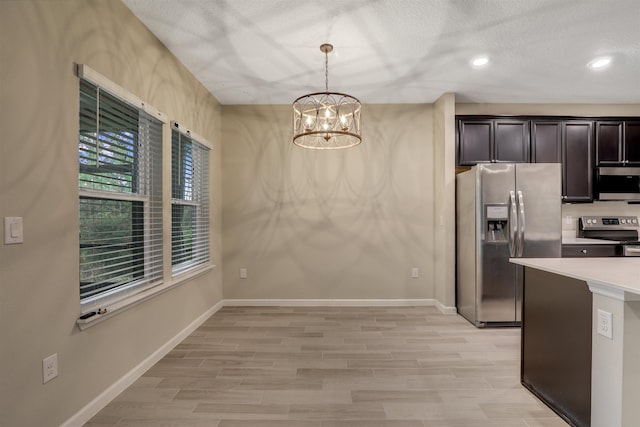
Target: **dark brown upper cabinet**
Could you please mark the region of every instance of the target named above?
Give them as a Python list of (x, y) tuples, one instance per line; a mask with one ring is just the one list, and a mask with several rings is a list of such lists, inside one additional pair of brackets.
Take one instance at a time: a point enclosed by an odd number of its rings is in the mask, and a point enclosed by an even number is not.
[(640, 165), (640, 121), (625, 121), (624, 126), (624, 151), (626, 164), (637, 166)]
[(597, 166), (611, 166), (640, 165), (640, 121), (596, 121), (595, 141), (596, 147), (596, 162)]
[(460, 120), (458, 123), (458, 166), (472, 166), (478, 163), (486, 163), (491, 162), (492, 158), (493, 124), (493, 120)]
[(534, 163), (562, 163), (562, 121), (538, 120), (531, 121), (531, 161)]
[(609, 165), (620, 165), (624, 163), (623, 139), (624, 123), (621, 121), (598, 121), (596, 124), (596, 132), (595, 136), (596, 144), (596, 163), (598, 166)]
[(531, 125), (531, 139), (532, 161), (538, 163), (562, 163), (562, 196), (563, 202), (591, 202), (593, 198), (592, 186), (593, 166), (593, 122), (589, 121), (557, 120), (537, 120), (533, 119)]
[(495, 120), (494, 125), (495, 136), (494, 145), (494, 158), (496, 162), (529, 162), (530, 154), (529, 120)]
[(579, 121), (566, 121), (562, 123), (562, 167), (563, 181), (562, 186), (563, 202), (593, 202), (593, 173), (594, 163), (593, 154), (594, 149), (593, 126), (593, 121)]
[(490, 120), (472, 119), (460, 119), (458, 123), (458, 166), (472, 166), (479, 163), (508, 162), (512, 163), (529, 162), (529, 120), (497, 119)]

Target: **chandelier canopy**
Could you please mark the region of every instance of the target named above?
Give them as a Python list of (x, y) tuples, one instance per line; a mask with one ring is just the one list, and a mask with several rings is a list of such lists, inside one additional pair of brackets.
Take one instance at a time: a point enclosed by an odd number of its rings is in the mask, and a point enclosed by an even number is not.
[(320, 49), (325, 55), (325, 91), (304, 95), (296, 99), (293, 103), (293, 143), (303, 148), (318, 149), (339, 149), (352, 147), (361, 143), (361, 130), (360, 126), (361, 104), (357, 98), (343, 93), (329, 92), (328, 87), (328, 55), (333, 49), (332, 44), (321, 44)]

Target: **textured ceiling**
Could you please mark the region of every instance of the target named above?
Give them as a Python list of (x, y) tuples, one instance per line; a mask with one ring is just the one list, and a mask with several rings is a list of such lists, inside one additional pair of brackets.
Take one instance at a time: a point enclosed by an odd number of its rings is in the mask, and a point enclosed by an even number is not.
[[(336, 47), (329, 57), (329, 90), (349, 93), (365, 103), (430, 103), (446, 92), (454, 92), (458, 102), (597, 103), (640, 103), (640, 0), (336, 0), (313, 1), (289, 0), (122, 0), (135, 14), (209, 90), (223, 104), (288, 104), (302, 94), (324, 90), (324, 56), (318, 47), (327, 41)], [(602, 55), (610, 56), (614, 61), (606, 70), (594, 71), (586, 67), (589, 60)], [(469, 61), (479, 54), (489, 55), (491, 62), (486, 68), (474, 69)]]

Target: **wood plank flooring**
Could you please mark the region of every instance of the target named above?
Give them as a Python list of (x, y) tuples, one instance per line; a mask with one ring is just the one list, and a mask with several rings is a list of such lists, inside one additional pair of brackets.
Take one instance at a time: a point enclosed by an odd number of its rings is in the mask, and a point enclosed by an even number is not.
[(566, 427), (566, 423), (519, 384), (520, 329), (477, 329), (459, 316), (444, 316), (431, 307), (226, 307), (220, 310), (87, 423), (88, 427), (162, 426), (263, 427)]

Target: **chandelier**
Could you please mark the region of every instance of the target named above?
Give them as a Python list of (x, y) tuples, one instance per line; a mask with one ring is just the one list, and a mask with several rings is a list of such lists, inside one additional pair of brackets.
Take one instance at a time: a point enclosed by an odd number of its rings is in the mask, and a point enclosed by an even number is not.
[(333, 49), (332, 44), (322, 44), (319, 49), (325, 54), (325, 91), (305, 95), (298, 98), (293, 102), (293, 143), (301, 147), (313, 149), (339, 149), (352, 147), (361, 143), (360, 115), (361, 111), (361, 104), (359, 100), (347, 94), (332, 92), (328, 91), (328, 55)]

